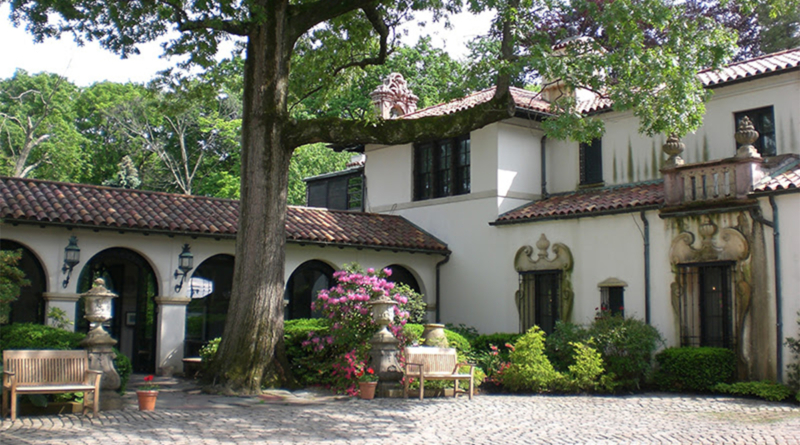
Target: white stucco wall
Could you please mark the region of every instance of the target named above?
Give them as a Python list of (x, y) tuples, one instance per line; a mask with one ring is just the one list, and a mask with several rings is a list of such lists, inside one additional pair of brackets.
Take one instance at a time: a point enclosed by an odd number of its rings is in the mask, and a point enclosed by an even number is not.
[[(108, 248), (124, 248), (138, 253), (150, 264), (156, 276), (158, 291), (156, 302), (158, 306), (156, 357), (157, 372), (168, 367), (180, 372), (182, 366), (187, 297), (190, 287), (187, 280), (179, 293), (174, 290), (180, 279), (176, 280), (174, 275), (183, 244), (190, 244), (194, 260), (194, 271), (207, 259), (218, 254), (235, 255), (235, 240), (227, 238), (218, 240), (208, 237), (195, 238), (157, 234), (147, 235), (135, 232), (96, 231), (83, 229), (68, 230), (64, 227), (0, 224), (0, 238), (15, 241), (27, 247), (41, 263), (47, 280), (45, 292), (46, 312), (51, 307), (62, 308), (73, 321), (77, 310), (77, 284), (81, 271), (95, 255)], [(364, 267), (382, 268), (397, 263), (408, 269), (417, 279), (423, 293), (430, 304), (435, 303), (435, 264), (443, 259), (443, 255), (431, 255), (422, 253), (396, 252), (386, 250), (328, 247), (290, 243), (286, 247), (285, 279), (289, 278), (291, 274), (300, 264), (313, 259), (325, 262), (337, 269), (347, 263), (358, 262)], [(65, 248), (71, 235), (77, 236), (81, 260), (72, 273), (68, 287), (61, 288), (65, 275), (61, 273)], [(121, 326), (120, 350), (131, 357), (133, 341), (133, 327)], [(136, 310), (135, 301), (129, 300), (133, 306), (123, 307), (118, 304), (116, 310), (124, 313)]]
[[(800, 338), (800, 230), (798, 230), (798, 221), (800, 221), (800, 193), (789, 194), (777, 196), (775, 200), (778, 208), (781, 252), (782, 314), (782, 326), (783, 338), (789, 337)], [(795, 361), (788, 347), (784, 344), (782, 349), (784, 366)], [(770, 220), (775, 220), (769, 205), (762, 199), (762, 208), (765, 208), (765, 217)], [(769, 246), (772, 244), (772, 229), (765, 232)], [(784, 377), (786, 376), (784, 368)]]

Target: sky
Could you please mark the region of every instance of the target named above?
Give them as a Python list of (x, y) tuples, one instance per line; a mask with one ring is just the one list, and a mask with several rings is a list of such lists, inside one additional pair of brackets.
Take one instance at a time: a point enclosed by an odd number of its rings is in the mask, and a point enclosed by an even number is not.
[[(35, 44), (31, 35), (23, 28), (15, 28), (8, 18), (10, 9), (6, 2), (0, 6), (0, 69), (0, 78), (10, 78), (19, 67), (33, 74), (44, 71), (62, 75), (80, 87), (107, 80), (122, 83), (129, 81), (143, 83), (153, 78), (157, 72), (175, 65), (176, 61), (162, 58), (162, 50), (158, 43), (150, 43), (140, 47), (141, 54), (124, 59), (92, 42), (80, 48), (69, 35), (59, 40), (51, 39)], [(466, 42), (488, 31), (492, 14), (487, 12), (477, 16), (467, 13), (462, 13), (452, 19), (453, 29), (448, 30), (440, 23), (427, 23), (423, 31), (431, 35), (433, 45), (447, 51), (454, 59), (466, 56)], [(402, 39), (409, 44), (415, 43), (423, 30), (413, 24), (408, 27), (408, 38)], [(224, 57), (230, 54), (231, 43), (228, 50), (220, 55)]]

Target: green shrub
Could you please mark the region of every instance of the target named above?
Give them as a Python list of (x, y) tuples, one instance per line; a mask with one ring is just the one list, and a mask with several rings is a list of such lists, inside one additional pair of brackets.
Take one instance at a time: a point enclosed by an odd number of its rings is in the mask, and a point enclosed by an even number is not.
[(739, 382), (731, 384), (723, 383), (718, 383), (712, 387), (712, 391), (735, 395), (740, 395), (755, 396), (770, 401), (781, 401), (785, 400), (791, 396), (794, 392), (789, 387), (775, 382), (767, 381), (762, 381), (758, 382)]
[(641, 320), (616, 316), (597, 318), (588, 329), (588, 335), (595, 339), (598, 350), (602, 356), (606, 371), (613, 379), (617, 388), (626, 389), (639, 389), (651, 372), (653, 355), (658, 348), (663, 344), (663, 340), (658, 330)]
[(543, 392), (551, 390), (556, 383), (565, 377), (554, 369), (544, 352), (545, 334), (538, 326), (534, 326), (523, 335), (519, 339), (514, 345), (514, 349), (510, 354), (510, 365), (501, 371), (500, 382), (508, 389), (514, 391), (524, 391)]
[(85, 338), (85, 334), (77, 332), (72, 332), (44, 325), (29, 323), (16, 323), (0, 327), (0, 356), (3, 350), (12, 349), (48, 349), (65, 350), (80, 349), (79, 343)]
[[(465, 359), (468, 357), (471, 350), (470, 342), (465, 337), (458, 333), (445, 328), (445, 335), (448, 341), (449, 346), (454, 348), (458, 351), (460, 359)], [(403, 333), (408, 339), (410, 344), (412, 344), (419, 341), (424, 330), (424, 326), (418, 324), (408, 323), (404, 326)]]
[(659, 368), (653, 381), (660, 389), (670, 391), (707, 391), (719, 383), (727, 383), (732, 380), (735, 370), (735, 355), (733, 351), (723, 348), (699, 347), (683, 347), (679, 348), (668, 348), (655, 355)]
[(396, 285), (392, 291), (393, 294), (400, 294), (407, 297), (407, 303), (399, 305), (399, 310), (409, 312), (408, 323), (424, 324), (426, 322), (427, 304), (425, 303), (423, 295), (416, 292), (409, 286), (403, 283), (396, 284)]
[(124, 394), (131, 374), (133, 371), (132, 363), (130, 359), (125, 355), (115, 348), (114, 349), (115, 354), (114, 363), (115, 367), (120, 377), (120, 387), (118, 391), (120, 394)]
[(292, 373), (300, 385), (307, 386), (325, 383), (323, 365), (331, 361), (328, 350), (319, 351), (303, 346), (303, 342), (307, 341), (315, 334), (325, 337), (329, 331), (329, 324), (328, 319), (297, 319), (284, 321), (284, 335), (287, 358), (292, 368)]
[[(85, 337), (85, 333), (68, 331), (50, 326), (30, 323), (16, 323), (0, 327), (0, 360), (4, 349), (44, 349), (67, 350), (82, 349), (80, 343)], [(133, 369), (129, 358), (114, 348), (115, 355), (114, 364), (121, 379), (120, 393), (124, 393), (128, 381)]]
[(560, 372), (567, 372), (570, 366), (574, 365), (575, 350), (573, 344), (586, 342), (590, 336), (587, 330), (578, 325), (560, 320), (556, 322), (554, 332), (547, 337), (546, 346), (546, 353), (554, 368)]
[(475, 353), (479, 353), (483, 351), (487, 352), (492, 350), (491, 345), (498, 347), (499, 356), (503, 359), (507, 361), (509, 350), (504, 347), (507, 343), (512, 345), (523, 335), (518, 333), (493, 333), (495, 334), (480, 335), (470, 341), (472, 349)]
[(462, 323), (455, 325), (451, 323), (447, 323), (444, 327), (448, 330), (457, 333), (466, 339), (470, 342), (479, 336), (479, 334), (476, 328), (466, 325)]
[(604, 381), (601, 377), (604, 371), (603, 360), (600, 353), (592, 347), (593, 341), (591, 338), (588, 343), (573, 342), (570, 346), (574, 353), (573, 364), (569, 365), (567, 374), (561, 389), (569, 391), (593, 391), (602, 387)]

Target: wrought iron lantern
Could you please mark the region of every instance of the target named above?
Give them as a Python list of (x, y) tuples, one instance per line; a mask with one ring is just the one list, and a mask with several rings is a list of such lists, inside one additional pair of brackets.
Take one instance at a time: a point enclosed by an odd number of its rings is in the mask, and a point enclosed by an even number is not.
[(69, 283), (70, 277), (74, 267), (80, 262), (80, 249), (77, 244), (77, 236), (70, 236), (68, 244), (65, 248), (65, 252), (64, 263), (62, 269), (62, 273), (68, 274), (62, 283), (62, 287), (66, 288)]
[(191, 253), (189, 244), (184, 244), (183, 249), (179, 257), (179, 262), (178, 269), (175, 271), (174, 276), (175, 279), (181, 278), (180, 282), (175, 286), (175, 292), (180, 292), (181, 288), (189, 272), (189, 271), (193, 269), (193, 254)]

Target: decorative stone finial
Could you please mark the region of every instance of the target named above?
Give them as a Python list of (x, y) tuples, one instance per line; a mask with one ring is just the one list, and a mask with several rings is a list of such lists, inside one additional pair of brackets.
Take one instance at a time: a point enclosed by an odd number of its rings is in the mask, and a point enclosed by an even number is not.
[(737, 151), (736, 158), (759, 158), (761, 157), (756, 148), (752, 144), (758, 139), (759, 134), (755, 129), (749, 117), (746, 116), (739, 121), (737, 131), (735, 134), (735, 139), (740, 145)]
[(400, 73), (391, 73), (384, 79), (383, 84), (377, 87), (370, 95), (377, 115), (383, 119), (391, 119), (415, 112), (419, 98), (408, 89), (406, 81)]
[(548, 254), (547, 251), (550, 245), (549, 241), (544, 234), (542, 234), (536, 244), (536, 245), (540, 252), (539, 252), (538, 256), (541, 258), (546, 258)]
[(684, 164), (684, 160), (679, 155), (685, 150), (685, 145), (679, 139), (676, 134), (672, 133), (668, 138), (666, 142), (662, 145), (662, 151), (669, 156), (664, 165), (664, 168), (670, 168), (679, 166)]

